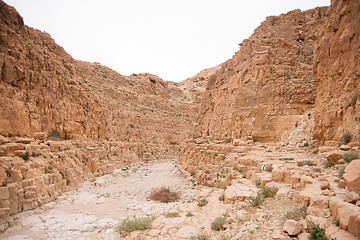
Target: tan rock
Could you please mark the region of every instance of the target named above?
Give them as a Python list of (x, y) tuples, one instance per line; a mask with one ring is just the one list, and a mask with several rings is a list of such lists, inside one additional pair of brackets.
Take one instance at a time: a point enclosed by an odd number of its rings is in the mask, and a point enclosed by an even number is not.
[(35, 140), (35, 139), (27, 137), (13, 137), (12, 140), (13, 142), (18, 143), (28, 144), (33, 141)]
[(352, 234), (356, 236), (360, 236), (360, 231), (359, 233), (360, 225), (360, 208), (353, 204), (342, 201), (342, 199), (335, 197), (330, 199), (330, 203), (329, 204), (332, 215), (334, 218), (339, 220), (341, 228), (346, 230)]
[(284, 224), (283, 227), (283, 231), (287, 233), (291, 236), (296, 236), (303, 231), (303, 225), (297, 221), (292, 219), (288, 219)]
[(38, 140), (42, 140), (41, 141), (45, 140), (48, 134), (49, 133), (43, 132), (36, 132), (32, 134), (32, 137)]
[(360, 160), (358, 159), (359, 160), (354, 160), (352, 161), (346, 166), (344, 175), (343, 175), (346, 185), (348, 189), (357, 193), (360, 194)]
[(297, 237), (298, 237), (298, 240), (309, 240), (310, 234), (311, 233), (302, 232), (304, 233), (300, 233)]
[(258, 190), (255, 186), (251, 186), (240, 183), (236, 183), (226, 188), (226, 189), (224, 192), (224, 203), (233, 203), (237, 201), (243, 201), (252, 197), (256, 196)]
[(281, 233), (282, 232), (276, 231), (272, 234), (272, 240), (287, 240), (288, 238), (288, 237)]
[(352, 149), (352, 147), (347, 145), (341, 145), (339, 148), (339, 149), (344, 151), (348, 151)]
[(0, 145), (3, 144), (10, 142), (10, 139), (5, 137), (1, 135), (0, 136)]
[(331, 188), (330, 187), (330, 185), (328, 181), (322, 181), (320, 184), (320, 189), (323, 190)]
[(337, 163), (341, 158), (342, 160), (342, 155), (341, 153), (333, 152), (332, 153), (326, 156), (327, 160), (332, 163)]

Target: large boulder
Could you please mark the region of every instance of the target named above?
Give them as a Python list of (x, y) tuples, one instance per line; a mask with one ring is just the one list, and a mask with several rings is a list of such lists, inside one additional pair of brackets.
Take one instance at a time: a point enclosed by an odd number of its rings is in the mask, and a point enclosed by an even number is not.
[(348, 189), (357, 193), (360, 194), (360, 160), (353, 160), (346, 166), (344, 175), (343, 175), (346, 185), (348, 188)]
[(286, 221), (283, 226), (283, 231), (287, 233), (291, 236), (296, 236), (302, 232), (303, 230), (303, 225), (299, 222), (293, 219), (290, 219)]

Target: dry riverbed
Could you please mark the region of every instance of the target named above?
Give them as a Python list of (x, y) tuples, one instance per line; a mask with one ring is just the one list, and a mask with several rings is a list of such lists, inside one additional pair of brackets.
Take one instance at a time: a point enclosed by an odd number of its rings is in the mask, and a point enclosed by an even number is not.
[[(9, 240), (22, 239), (27, 240), (36, 239), (205, 239), (199, 236), (205, 236), (209, 239), (272, 239), (273, 234), (281, 233), (284, 216), (288, 210), (296, 208), (296, 201), (292, 198), (293, 192), (289, 186), (281, 185), (281, 190), (274, 198), (268, 199), (258, 208), (249, 208), (249, 201), (241, 201), (231, 204), (224, 204), (221, 198), (225, 190), (194, 185), (191, 177), (186, 173), (182, 173), (177, 167), (175, 161), (165, 161), (140, 164), (117, 170), (113, 174), (104, 176), (86, 182), (78, 190), (65, 193), (55, 201), (47, 204), (35, 210), (24, 212), (14, 216), (14, 224), (0, 238)], [(153, 219), (152, 228), (144, 231), (135, 231), (122, 238), (115, 232), (115, 228), (122, 220), (132, 217), (149, 217)], [(180, 201), (169, 203), (160, 203), (147, 199), (152, 190), (164, 186), (181, 193)], [(211, 226), (217, 217), (224, 217), (229, 221), (224, 225), (227, 230), (214, 231)], [(256, 186), (247, 179), (238, 179), (244, 184), (254, 187)], [(204, 206), (199, 206), (199, 200), (204, 198), (208, 201)]]

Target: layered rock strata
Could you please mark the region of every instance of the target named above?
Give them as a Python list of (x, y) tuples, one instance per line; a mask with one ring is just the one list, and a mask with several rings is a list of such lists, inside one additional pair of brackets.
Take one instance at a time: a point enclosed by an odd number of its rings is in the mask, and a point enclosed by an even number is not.
[(359, 101), (360, 93), (360, 30), (358, 25), (360, 21), (360, 1), (347, 1), (337, 0), (332, 2), (329, 10), (329, 14), (325, 17), (325, 22), (319, 30), (320, 36), (318, 43), (315, 50), (314, 68), (317, 87), (317, 97), (315, 107), (315, 121), (314, 136), (323, 143), (327, 141), (340, 141), (344, 134), (350, 134), (353, 141), (359, 141), (360, 121)]

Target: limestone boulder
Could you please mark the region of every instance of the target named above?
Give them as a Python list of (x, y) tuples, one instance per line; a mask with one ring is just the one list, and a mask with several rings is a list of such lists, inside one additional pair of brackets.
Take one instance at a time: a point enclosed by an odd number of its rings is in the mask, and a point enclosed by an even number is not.
[(333, 152), (329, 154), (326, 157), (328, 161), (332, 163), (337, 163), (341, 158), (342, 160), (342, 154), (339, 152)]
[(343, 175), (346, 185), (348, 189), (357, 193), (360, 194), (360, 160), (358, 159), (359, 160), (354, 160), (352, 161), (346, 166), (344, 175)]
[(292, 236), (296, 236), (302, 232), (303, 230), (303, 225), (299, 222), (293, 219), (289, 219), (284, 223), (283, 227), (283, 231), (287, 233), (288, 235)]

